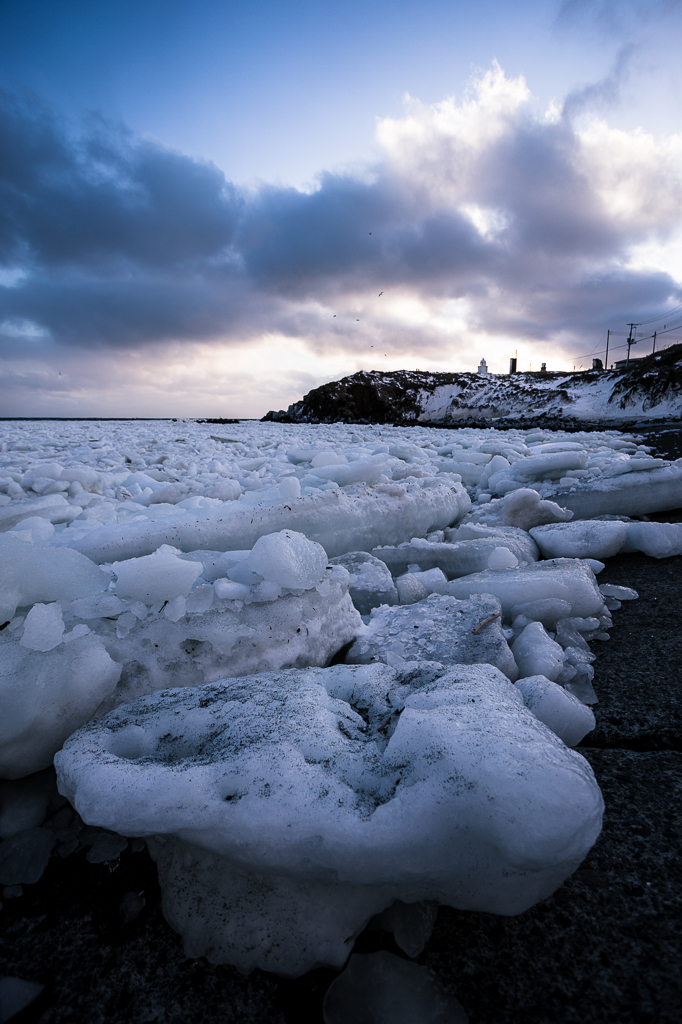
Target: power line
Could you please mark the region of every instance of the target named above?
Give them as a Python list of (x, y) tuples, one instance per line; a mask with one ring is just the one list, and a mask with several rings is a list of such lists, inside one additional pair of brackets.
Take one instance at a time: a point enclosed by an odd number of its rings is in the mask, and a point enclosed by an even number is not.
[(662, 319), (666, 319), (672, 316), (682, 310), (682, 304), (665, 313), (660, 315), (652, 318), (646, 321), (641, 322), (636, 326), (645, 326), (651, 323), (653, 323)]

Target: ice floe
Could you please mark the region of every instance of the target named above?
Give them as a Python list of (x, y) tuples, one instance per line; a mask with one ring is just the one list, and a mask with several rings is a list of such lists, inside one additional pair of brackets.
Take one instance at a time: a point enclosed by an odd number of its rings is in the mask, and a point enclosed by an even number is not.
[(158, 865), (165, 916), (183, 937), (186, 953), (250, 970), (257, 967), (293, 976), (324, 963), (342, 966), (357, 934), (372, 916), (395, 903), (434, 900), (452, 906), (507, 914), (520, 912), (551, 892), (576, 868), (599, 833), (603, 801), (589, 765), (526, 709), (520, 691), (491, 665), (445, 667), (415, 663), (399, 670), (384, 665), (342, 666), (260, 675), (149, 695), (87, 725), (70, 738), (55, 758), (60, 788), (85, 821), (131, 836), (145, 836)]
[[(19, 887), (37, 878), (58, 837), (60, 857), (88, 843), (93, 861), (115, 860), (130, 836), (146, 836), (159, 868), (166, 915), (192, 955), (289, 974), (346, 960), (354, 937), (376, 914), (406, 937), (441, 904), (515, 914), (550, 892), (578, 865), (598, 834), (602, 799), (588, 765), (572, 748), (594, 727), (599, 687), (591, 641), (604, 640), (622, 601), (637, 599), (635, 590), (596, 580), (605, 558), (634, 550), (659, 559), (682, 552), (682, 526), (633, 519), (682, 504), (682, 463), (657, 459), (634, 436), (616, 433), (257, 423), (210, 425), (190, 421), (52, 422), (4, 423), (0, 440), (0, 776), (12, 789), (1, 825), (0, 862)], [(68, 820), (46, 833), (43, 817), (52, 797), (35, 781), (56, 755), (61, 787), (88, 825)]]

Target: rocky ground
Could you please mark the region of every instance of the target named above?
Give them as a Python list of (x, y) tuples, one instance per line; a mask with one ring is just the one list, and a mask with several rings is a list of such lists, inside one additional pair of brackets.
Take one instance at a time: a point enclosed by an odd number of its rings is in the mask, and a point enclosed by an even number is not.
[[(441, 908), (433, 936), (417, 962), (430, 966), (463, 1004), (473, 1024), (674, 1024), (682, 1020), (681, 934), (682, 904), (682, 713), (680, 608), (682, 604), (682, 556), (658, 561), (630, 553), (610, 559), (599, 580), (635, 587), (641, 596), (615, 613), (611, 640), (596, 647), (597, 728), (579, 749), (592, 765), (605, 796), (606, 810), (603, 833), (579, 870), (554, 895), (515, 919)], [(0, 915), (0, 972), (44, 984), (43, 994), (12, 1021), (20, 1024), (322, 1024), (322, 998), (336, 972), (322, 969), (290, 982), (257, 971), (247, 978), (232, 969), (185, 958), (179, 939), (163, 921), (155, 869), (145, 849), (135, 853), (129, 845), (115, 866), (88, 863), (83, 849), (63, 859), (53, 856), (42, 879), (17, 898), (6, 900)], [(384, 948), (403, 956), (387, 932), (366, 932), (357, 940), (357, 953)], [(660, 446), (669, 456), (681, 441), (677, 433)], [(682, 511), (654, 517), (664, 521), (682, 521)]]
[(659, 423), (666, 419), (679, 419), (682, 409), (682, 345), (674, 345), (664, 351), (632, 362), (627, 368), (604, 371), (583, 370), (579, 372), (522, 372), (481, 376), (473, 373), (437, 372), (414, 370), (387, 371), (362, 371), (316, 388), (284, 410), (267, 412), (263, 420), (293, 423), (373, 423), (474, 426), (488, 425), (501, 429), (527, 430), (537, 428), (571, 430), (615, 428), (632, 429), (647, 420)]

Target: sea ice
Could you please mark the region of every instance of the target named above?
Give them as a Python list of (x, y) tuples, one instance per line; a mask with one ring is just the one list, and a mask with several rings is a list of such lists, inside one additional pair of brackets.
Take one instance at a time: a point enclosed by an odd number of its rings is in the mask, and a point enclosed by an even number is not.
[(20, 779), (10, 780), (0, 780), (0, 838), (5, 839), (21, 831), (40, 826), (45, 819), (51, 800), (57, 795), (54, 780), (54, 773), (51, 768)]
[(537, 621), (528, 624), (513, 643), (511, 649), (519, 671), (523, 677), (537, 676), (541, 675), (552, 681), (556, 681), (563, 671), (565, 659), (564, 651), (561, 646), (551, 639), (546, 632), (541, 622)]
[(532, 621), (540, 622), (548, 629), (555, 629), (558, 620), (569, 617), (571, 613), (571, 606), (568, 601), (556, 598), (547, 598), (533, 601), (523, 602), (512, 606), (509, 615), (513, 625), (522, 628)]
[(0, 1021), (4, 1022), (8, 1021), (33, 1002), (45, 988), (43, 984), (36, 982), (32, 982), (12, 976), (3, 976), (0, 980)]
[[(251, 587), (221, 579), (212, 585), (201, 584), (173, 611), (171, 602), (162, 612), (157, 605), (140, 616), (126, 611), (115, 624), (106, 620), (89, 621), (91, 628), (98, 630), (113, 658), (122, 665), (121, 681), (100, 710), (109, 710), (121, 703), (150, 692), (171, 687), (200, 685), (224, 677), (288, 668), (327, 664), (334, 654), (355, 638), (363, 623), (348, 594), (349, 577), (343, 566), (326, 566), (326, 557), (320, 558), (314, 569), (324, 568), (311, 589), (287, 591), (267, 579)], [(273, 559), (271, 572), (278, 574), (283, 568)], [(301, 573), (290, 577), (301, 583)], [(320, 547), (304, 539), (313, 550)], [(289, 561), (288, 572), (295, 570)], [(234, 564), (244, 566), (246, 559)]]
[(523, 603), (549, 599), (558, 599), (570, 603), (572, 616), (599, 616), (605, 612), (604, 598), (599, 591), (596, 579), (591, 569), (584, 561), (572, 559), (554, 559), (512, 569), (489, 570), (451, 581), (447, 585), (447, 592), (461, 600), (475, 594), (493, 594), (500, 600), (505, 620), (511, 620), (512, 608)]
[(21, 539), (15, 533), (0, 534), (0, 561), (3, 567), (0, 582), (0, 624), (12, 619), (18, 607), (27, 607), (39, 602), (68, 601), (102, 592), (108, 587), (109, 577), (89, 559), (76, 551), (39, 546)]
[(61, 643), (65, 629), (61, 607), (58, 603), (48, 604), (37, 603), (31, 608), (25, 620), (23, 632), (19, 642), (21, 646), (34, 650), (44, 652), (51, 651)]
[(242, 563), (265, 579), (285, 588), (307, 590), (317, 585), (322, 578), (327, 564), (327, 554), (321, 545), (310, 540), (303, 534), (288, 530), (283, 530), (258, 539), (246, 560)]
[(12, 837), (0, 843), (0, 884), (10, 886), (16, 885), (33, 884), (41, 878), (56, 840), (54, 833), (47, 828), (37, 827), (15, 833)]
[(527, 708), (570, 747), (576, 746), (596, 725), (594, 714), (587, 706), (571, 693), (545, 676), (539, 674), (517, 680), (515, 685), (522, 695)]
[(99, 637), (90, 634), (62, 644), (46, 653), (22, 647), (18, 640), (3, 633), (0, 637), (0, 703), (4, 710), (0, 723), (0, 778), (16, 779), (47, 767), (66, 738), (93, 715), (102, 701), (113, 691), (121, 673), (121, 666), (112, 660)]
[(638, 594), (634, 589), (611, 584), (603, 584), (598, 586), (600, 591), (605, 597), (611, 597), (621, 601), (633, 600), (638, 599)]
[(591, 767), (524, 708), (521, 693), (492, 665), (450, 667), (421, 664), (398, 671), (383, 665), (349, 666), (265, 674), (149, 695), (90, 723), (70, 737), (55, 758), (59, 787), (86, 822), (129, 836), (145, 836), (159, 870), (165, 917), (182, 934), (186, 954), (230, 963), (247, 972), (257, 967), (293, 977), (321, 964), (343, 965), (356, 935), (372, 917), (397, 901), (433, 900), (460, 908), (515, 915), (551, 893), (578, 866), (600, 832), (603, 803)]
[(367, 926), (369, 930), (382, 930), (391, 932), (397, 945), (412, 958), (418, 956), (423, 950), (431, 935), (437, 918), (438, 908), (434, 902), (421, 901), (408, 904), (398, 900), (389, 908), (373, 918)]
[(386, 483), (373, 488), (359, 484), (349, 491), (334, 489), (312, 493), (287, 502), (279, 497), (253, 504), (234, 502), (207, 510), (182, 510), (121, 524), (105, 525), (71, 537), (72, 527), (60, 533), (55, 541), (73, 547), (99, 563), (148, 555), (165, 543), (184, 551), (250, 549), (260, 537), (284, 529), (299, 532), (319, 543), (331, 557), (352, 550), (370, 550), (380, 544), (397, 544), (410, 537), (452, 525), (470, 509), (470, 500), (462, 485), (452, 478), (442, 477), (395, 484)]
[(487, 560), (487, 568), (495, 570), (517, 567), (519, 563), (519, 559), (506, 547), (496, 547), (491, 552)]
[(368, 615), (373, 608), (383, 604), (392, 605), (398, 602), (398, 594), (390, 572), (383, 561), (366, 552), (353, 551), (329, 560), (331, 565), (342, 565), (350, 574), (349, 592), (354, 605), (361, 615)]
[(386, 563), (394, 577), (405, 573), (411, 565), (416, 564), (424, 571), (436, 567), (442, 570), (449, 579), (457, 578), (485, 570), (492, 553), (500, 548), (505, 548), (514, 555), (518, 562), (533, 562), (538, 559), (539, 553), (535, 542), (528, 534), (518, 530), (503, 536), (496, 535), (485, 537), (463, 539), (453, 542), (439, 543), (417, 538), (397, 546), (380, 546), (373, 549), (372, 554)]
[(440, 568), (434, 568), (424, 571), (419, 571), (415, 569), (397, 578), (395, 584), (399, 597), (399, 604), (411, 604), (428, 596), (433, 593), (442, 593), (447, 582), (447, 578)]
[(402, 605), (411, 605), (423, 600), (429, 596), (430, 590), (420, 578), (421, 574), (411, 573), (407, 573), (400, 577), (396, 581), (396, 589), (398, 596), (399, 603)]
[[(552, 495), (558, 503), (571, 510), (577, 519), (592, 519), (604, 514), (614, 514), (628, 516), (638, 516), (682, 507), (682, 460), (678, 460), (671, 465), (655, 465), (656, 460), (640, 460), (653, 466), (648, 472), (643, 464), (636, 465), (637, 460), (623, 460), (622, 473), (613, 476), (603, 472), (601, 476), (584, 481), (571, 482), (566, 490), (565, 484)], [(629, 471), (629, 461), (635, 462), (634, 472)]]
[(325, 1024), (468, 1024), (468, 1016), (457, 999), (448, 992), (440, 981), (428, 967), (418, 965), (385, 951), (351, 955), (347, 967), (331, 984), (325, 995), (323, 1010)]
[(32, 500), (21, 500), (13, 501), (0, 509), (0, 532), (9, 531), (24, 519), (36, 516), (41, 517), (54, 524), (70, 522), (80, 514), (79, 510), (70, 505), (63, 494), (51, 494), (43, 497), (37, 497)]
[(453, 597), (434, 594), (409, 606), (377, 608), (373, 610), (368, 624), (360, 630), (345, 659), (348, 664), (369, 664), (375, 661), (398, 667), (409, 662), (432, 661), (444, 664), (491, 664), (513, 681), (520, 673), (500, 626), (500, 601), (486, 592), (462, 601)]
[(541, 499), (540, 494), (535, 490), (523, 487), (503, 497), (473, 509), (465, 521), (466, 525), (476, 523), (491, 526), (512, 526), (527, 531), (532, 527), (549, 523), (564, 522), (573, 518), (573, 512), (565, 509), (552, 500)]
[(622, 550), (625, 552), (640, 551), (650, 557), (661, 558), (682, 554), (682, 523), (630, 522), (627, 527), (627, 533)]
[(620, 551), (624, 544), (628, 530), (628, 523), (616, 520), (609, 521), (597, 520), (579, 520), (571, 522), (534, 527), (530, 531), (544, 558), (566, 557), (602, 559), (612, 557)]
[(201, 566), (196, 563), (178, 558), (177, 550), (168, 545), (162, 545), (153, 554), (112, 563), (112, 569), (117, 578), (115, 590), (116, 596), (149, 604), (172, 600), (179, 596), (187, 597), (193, 584), (201, 572)]

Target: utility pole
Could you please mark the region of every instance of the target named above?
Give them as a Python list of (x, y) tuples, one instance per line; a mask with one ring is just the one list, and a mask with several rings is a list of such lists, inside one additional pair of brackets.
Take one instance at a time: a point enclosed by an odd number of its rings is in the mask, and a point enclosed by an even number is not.
[(656, 340), (657, 336), (657, 332), (655, 330), (653, 338), (653, 346), (652, 355), (655, 354)]
[(631, 346), (636, 343), (636, 341), (633, 335), (633, 329), (640, 325), (633, 323), (629, 323), (628, 325), (630, 328), (630, 334), (627, 340), (628, 351), (627, 355), (626, 366), (629, 366), (630, 352)]
[(608, 369), (608, 354), (610, 334), (610, 328), (607, 332), (606, 346), (605, 359), (604, 366), (607, 371)]

